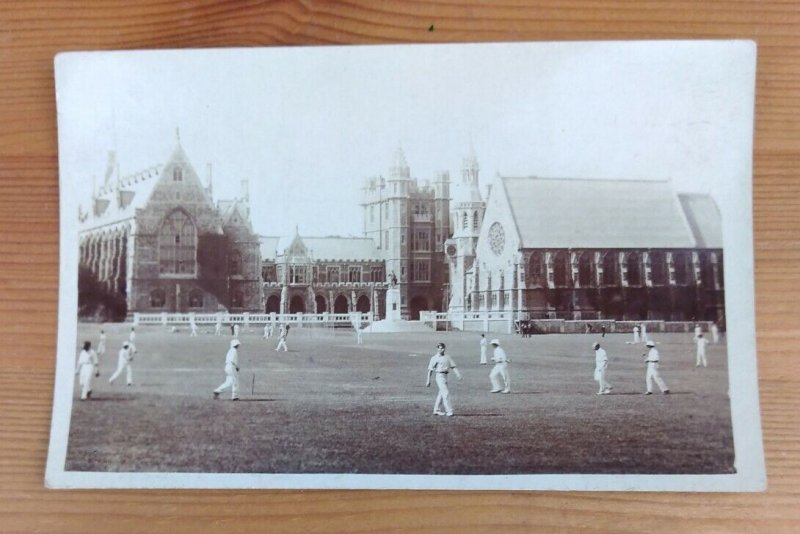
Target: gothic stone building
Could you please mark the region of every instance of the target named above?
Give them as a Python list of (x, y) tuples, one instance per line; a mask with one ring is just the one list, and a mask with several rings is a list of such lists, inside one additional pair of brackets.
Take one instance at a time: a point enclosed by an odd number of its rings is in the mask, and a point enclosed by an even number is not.
[(265, 304), (266, 313), (329, 313), (372, 312), (378, 314), (382, 312), (385, 300), (386, 278), (383, 257), (371, 238), (341, 237), (302, 237), (297, 233), (292, 238), (261, 236), (262, 276), (264, 282)]
[(364, 222), (364, 236), (373, 240), (384, 262), (387, 275), (396, 277), (401, 299), (401, 317), (418, 320), (420, 310), (444, 310), (447, 306), (449, 272), (444, 256), (443, 243), (451, 235), (449, 210), (450, 194), (449, 174), (445, 172), (439, 173), (432, 183), (425, 181), (421, 183), (412, 177), (402, 149), (398, 148), (387, 178), (380, 176), (367, 179), (362, 189), (362, 202)]
[(220, 310), (239, 311), (263, 308), (259, 238), (251, 229), (246, 180), (241, 198), (213, 205), (210, 170), (204, 187), (178, 140), (167, 163), (127, 177), (120, 176), (112, 154), (102, 188), (94, 191), (89, 208), (80, 212), (80, 262), (94, 273), (107, 290), (125, 295), (128, 312), (215, 312)]
[(498, 177), (492, 185), (475, 251), (474, 263), (464, 276), (466, 310), (518, 310), (532, 319), (543, 318), (645, 320), (722, 320), (724, 313), (724, 287), (721, 221), (717, 206), (710, 196), (676, 194), (668, 181), (587, 180)]

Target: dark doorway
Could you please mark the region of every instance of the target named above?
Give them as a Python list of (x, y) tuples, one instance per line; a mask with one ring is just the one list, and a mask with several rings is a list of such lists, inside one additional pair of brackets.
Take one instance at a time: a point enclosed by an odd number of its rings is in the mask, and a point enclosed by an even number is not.
[(280, 301), (279, 297), (275, 295), (272, 295), (267, 298), (265, 309), (265, 313), (280, 313)]
[(321, 295), (316, 295), (315, 297), (316, 309), (316, 313), (323, 313), (327, 311), (327, 304), (325, 298)]
[(348, 305), (347, 298), (343, 295), (339, 295), (334, 302), (334, 313), (340, 314), (343, 313), (348, 313)]
[(299, 295), (295, 295), (290, 299), (289, 313), (305, 313), (306, 309), (305, 306), (305, 302), (303, 298)]
[(357, 300), (356, 307), (357, 312), (366, 313), (370, 311), (370, 302), (369, 298), (365, 295), (361, 295)]
[(410, 300), (409, 308), (410, 320), (419, 320), (421, 310), (426, 310), (430, 309), (428, 302), (426, 298), (421, 296), (417, 296)]

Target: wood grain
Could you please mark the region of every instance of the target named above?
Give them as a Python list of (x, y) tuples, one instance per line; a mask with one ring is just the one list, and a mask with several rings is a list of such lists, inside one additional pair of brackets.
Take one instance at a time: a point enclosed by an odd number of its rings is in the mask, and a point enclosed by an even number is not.
[[(0, 328), (3, 349), (0, 361), (0, 530), (27, 532), (228, 531), (374, 532), (385, 531), (543, 530), (552, 531), (797, 531), (800, 527), (800, 423), (798, 417), (800, 362), (797, 352), (800, 325), (794, 316), (800, 267), (800, 181), (797, 176), (800, 159), (800, 5), (793, 1), (661, 2), (595, 1), (533, 2), (510, 0), (486, 4), (462, 0), (420, 1), (382, 1), (170, 2), (149, 0), (138, 2), (75, 3), (10, 1), (0, 5)], [(333, 492), (311, 491), (47, 491), (43, 486), (52, 397), (57, 312), (58, 256), (58, 193), (56, 128), (52, 66), (54, 53), (68, 50), (483, 41), (629, 39), (740, 38), (757, 40), (759, 47), (754, 203), (759, 370), (769, 489), (765, 494), (728, 495), (553, 493)]]

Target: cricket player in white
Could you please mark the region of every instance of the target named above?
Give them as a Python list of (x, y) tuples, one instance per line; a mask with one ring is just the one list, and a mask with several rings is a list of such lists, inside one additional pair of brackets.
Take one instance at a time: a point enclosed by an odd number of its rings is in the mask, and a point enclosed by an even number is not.
[(699, 324), (696, 324), (694, 328), (694, 340), (696, 341), (702, 334), (702, 330)]
[(233, 329), (233, 336), (238, 339), (240, 327), (238, 324), (234, 324)]
[(593, 348), (595, 351), (596, 365), (594, 373), (594, 378), (598, 383), (599, 386), (598, 395), (604, 395), (609, 393), (613, 388), (605, 379), (605, 375), (608, 363), (608, 359), (606, 351), (602, 349), (599, 343), (594, 343)]
[[(445, 344), (440, 342), (437, 346), (437, 352), (431, 359), (429, 363), (426, 383), (426, 387), (430, 387), (431, 381), (431, 374), (435, 373), (435, 379), (439, 390), (435, 402), (433, 410), (433, 415), (440, 415), (453, 416), (453, 411), (452, 406), (449, 400), (449, 391), (447, 383), (447, 375), (451, 369), (460, 381), (462, 377), (455, 364), (450, 356), (445, 354)], [(443, 405), (445, 412), (440, 411), (440, 405)]]
[(97, 352), (98, 357), (103, 356), (106, 350), (106, 335), (104, 331), (105, 330), (100, 330), (100, 336), (98, 346), (96, 353)]
[(124, 369), (126, 372), (126, 379), (128, 387), (133, 385), (133, 378), (131, 362), (133, 361), (133, 346), (131, 342), (126, 341), (123, 344), (118, 354), (118, 365), (116, 370), (109, 380), (110, 385), (121, 375)]
[(641, 340), (646, 343), (649, 341), (647, 333), (647, 329), (645, 324), (641, 324)]
[(196, 337), (197, 335), (197, 325), (196, 325), (194, 317), (190, 317), (190, 326), (191, 330), (190, 337)]
[(215, 326), (215, 336), (220, 336), (221, 334), (222, 326), (221, 317), (219, 316), (218, 315), (217, 320)]
[(717, 324), (712, 322), (711, 329), (713, 341), (715, 344), (719, 342), (719, 328)]
[(660, 378), (659, 369), (660, 356), (658, 351), (655, 347), (655, 342), (649, 339), (646, 344), (650, 349), (647, 353), (643, 354), (647, 366), (646, 377), (646, 386), (647, 390), (645, 395), (652, 395), (652, 382), (655, 381), (658, 385), (663, 394), (669, 394), (670, 391), (661, 377)]
[(289, 351), (286, 343), (286, 339), (288, 335), (288, 325), (281, 325), (279, 332), (279, 341), (278, 345), (274, 351), (279, 351), (280, 348), (283, 347), (284, 352)]
[[(494, 348), (494, 353), (491, 359), (496, 363), (490, 374), (489, 378), (492, 385), (491, 393), (510, 393), (510, 387), (511, 383), (510, 376), (508, 369), (508, 364), (509, 360), (504, 350), (500, 347), (500, 343), (498, 339), (493, 339), (490, 343)], [(502, 377), (505, 387), (501, 390), (499, 377)]]
[(480, 365), (485, 365), (488, 363), (487, 358), (487, 345), (488, 343), (486, 339), (484, 334), (481, 334), (480, 345)]
[(640, 330), (638, 325), (634, 325), (633, 330), (633, 342), (637, 345), (640, 341)]
[(707, 368), (706, 349), (706, 345), (710, 342), (706, 339), (701, 332), (695, 340), (696, 346), (696, 367), (702, 366)]
[(98, 366), (98, 359), (96, 353), (91, 348), (91, 343), (85, 340), (82, 350), (79, 355), (75, 374), (79, 376), (79, 383), (81, 387), (81, 391), (80, 400), (86, 400), (91, 398), (92, 388), (92, 378), (99, 375)]
[(213, 398), (216, 400), (221, 392), (228, 388), (231, 388), (232, 401), (239, 401), (239, 380), (238, 375), (239, 371), (238, 360), (238, 348), (241, 344), (237, 338), (230, 341), (230, 348), (226, 355), (225, 368), (226, 379), (220, 386), (213, 391)]
[(267, 339), (271, 337), (271, 327), (270, 323), (265, 323), (264, 328), (263, 339)]

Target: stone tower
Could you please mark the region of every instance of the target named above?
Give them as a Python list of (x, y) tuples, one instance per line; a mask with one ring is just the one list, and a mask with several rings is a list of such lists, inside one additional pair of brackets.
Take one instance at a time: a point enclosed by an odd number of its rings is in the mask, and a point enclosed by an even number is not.
[(448, 261), (450, 276), (450, 290), (448, 312), (462, 312), (470, 309), (470, 304), (467, 299), (469, 291), (466, 285), (467, 273), (473, 266), (475, 258), (475, 250), (487, 203), (482, 198), (479, 185), (479, 165), (473, 149), (470, 147), (468, 154), (463, 160), (462, 169), (462, 180), (451, 208), (453, 231), (452, 237), (445, 243), (445, 250)]

